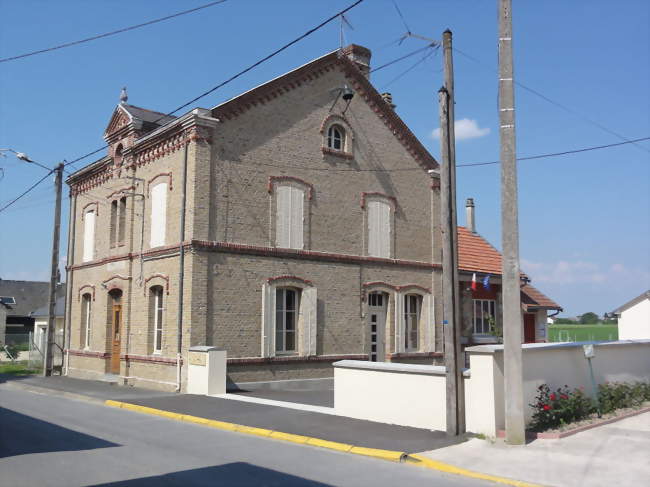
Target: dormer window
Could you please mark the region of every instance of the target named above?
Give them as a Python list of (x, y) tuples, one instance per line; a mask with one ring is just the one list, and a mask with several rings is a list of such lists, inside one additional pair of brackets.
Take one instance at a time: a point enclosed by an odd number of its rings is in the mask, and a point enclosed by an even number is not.
[(327, 145), (328, 148), (337, 151), (343, 151), (345, 144), (345, 130), (339, 125), (333, 125), (328, 128)]

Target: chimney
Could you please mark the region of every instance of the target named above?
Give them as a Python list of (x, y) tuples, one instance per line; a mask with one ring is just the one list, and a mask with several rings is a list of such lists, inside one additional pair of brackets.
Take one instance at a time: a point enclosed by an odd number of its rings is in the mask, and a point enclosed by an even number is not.
[(367, 78), (369, 78), (370, 66), (371, 51), (365, 47), (354, 44), (352, 44), (342, 49), (343, 55), (348, 57)]
[(381, 94), (382, 99), (394, 110), (396, 107), (396, 106), (393, 102), (392, 94), (388, 92), (386, 92)]
[(467, 198), (466, 203), (466, 224), (467, 228), (471, 233), (476, 234), (475, 215), (475, 207), (473, 198)]

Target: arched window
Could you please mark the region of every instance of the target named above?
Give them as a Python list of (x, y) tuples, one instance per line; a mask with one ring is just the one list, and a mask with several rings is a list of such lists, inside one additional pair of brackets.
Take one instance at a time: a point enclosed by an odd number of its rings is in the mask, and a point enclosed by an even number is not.
[(345, 145), (345, 131), (342, 126), (336, 124), (329, 127), (327, 137), (327, 148), (337, 151), (344, 151)]
[(124, 145), (120, 144), (116, 148), (114, 156), (114, 161), (115, 165), (119, 166), (122, 162), (123, 158), (123, 146)]
[(91, 336), (91, 304), (92, 298), (91, 294), (87, 293), (82, 296), (81, 303), (81, 338), (80, 343), (81, 347), (86, 348), (86, 349), (90, 348)]
[(417, 294), (406, 294), (404, 297), (404, 335), (405, 351), (415, 351), (419, 349), (419, 342), (418, 331), (420, 319), (422, 297)]
[(161, 353), (162, 347), (164, 316), (163, 287), (161, 286), (152, 286), (150, 289), (149, 303), (150, 315), (150, 328), (152, 335), (152, 345), (153, 353)]

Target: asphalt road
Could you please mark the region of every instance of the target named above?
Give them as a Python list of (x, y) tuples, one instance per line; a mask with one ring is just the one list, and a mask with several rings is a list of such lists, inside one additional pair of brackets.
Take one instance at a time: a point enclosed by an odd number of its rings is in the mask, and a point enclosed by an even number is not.
[(66, 398), (21, 391), (0, 386), (0, 483), (1, 487), (87, 486), (141, 487), (146, 486), (334, 486), (434, 486), (439, 487), (488, 485), (484, 482), (415, 467), (321, 449), (212, 429)]

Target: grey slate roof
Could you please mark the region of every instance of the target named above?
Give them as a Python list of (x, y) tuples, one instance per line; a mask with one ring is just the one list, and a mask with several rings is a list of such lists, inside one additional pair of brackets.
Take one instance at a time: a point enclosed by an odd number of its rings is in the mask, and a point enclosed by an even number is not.
[(176, 119), (176, 116), (169, 116), (162, 113), (127, 104), (120, 105), (135, 119), (141, 120), (147, 129), (153, 129), (166, 124)]
[(644, 292), (640, 295), (626, 303), (621, 306), (612, 312), (619, 315), (624, 311), (646, 299), (650, 299), (650, 290)]
[[(16, 304), (9, 305), (7, 312), (7, 316), (30, 316), (31, 312), (43, 306), (47, 305), (49, 289), (49, 282), (9, 280), (0, 279), (0, 296), (15, 297)], [(57, 290), (57, 295), (61, 296), (65, 294), (65, 284), (60, 284)]]
[[(62, 317), (65, 312), (65, 296), (61, 296), (57, 298), (55, 305), (55, 316)], [(45, 305), (32, 312), (31, 315), (33, 317), (40, 317), (45, 316), (46, 318), (49, 314), (49, 307), (46, 303)]]

